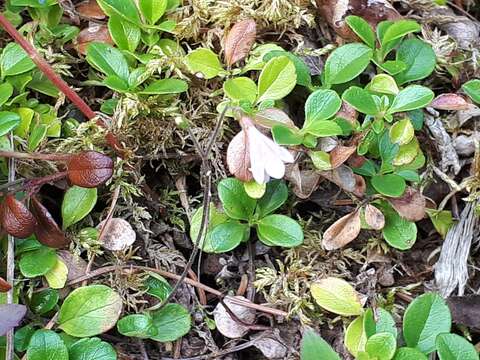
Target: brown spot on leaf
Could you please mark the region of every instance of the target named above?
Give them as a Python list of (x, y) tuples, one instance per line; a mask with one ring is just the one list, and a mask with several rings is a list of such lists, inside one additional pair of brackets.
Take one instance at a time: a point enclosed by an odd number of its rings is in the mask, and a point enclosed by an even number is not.
[(253, 178), (251, 171), (249, 170), (250, 166), (250, 159), (248, 143), (247, 133), (242, 130), (232, 139), (227, 149), (227, 163), (230, 173), (240, 180), (246, 182), (252, 180)]
[(338, 249), (344, 246), (354, 240), (359, 234), (361, 229), (361, 225), (360, 212), (357, 210), (339, 219), (335, 222), (324, 232), (322, 241), (323, 245), (326, 250), (333, 250)]
[(30, 207), (33, 214), (37, 220), (37, 224), (34, 230), (35, 235), (38, 241), (44, 245), (54, 248), (61, 248), (67, 246), (70, 242), (66, 237), (64, 233), (57, 224), (50, 213), (41, 203), (36, 197), (32, 197)]
[(397, 198), (387, 198), (387, 199), (394, 209), (398, 212), (400, 216), (410, 221), (418, 221), (424, 218), (425, 214), (426, 201), (425, 198), (421, 192), (411, 187), (407, 187), (404, 193), (401, 197)]
[(229, 31), (224, 40), (225, 63), (229, 66), (245, 58), (248, 54), (256, 38), (256, 24), (254, 20), (250, 19), (246, 19), (235, 24)]
[(365, 208), (365, 220), (368, 225), (373, 229), (376, 230), (382, 230), (385, 224), (385, 218), (382, 212), (371, 204), (367, 204)]
[(71, 183), (75, 185), (87, 188), (91, 188), (99, 186), (109, 180), (113, 174), (113, 169), (114, 165), (111, 158), (98, 152), (92, 151), (89, 151), (71, 156), (67, 162), (67, 167), (68, 177)]
[(34, 228), (36, 224), (36, 220), (32, 214), (24, 204), (16, 199), (14, 195), (8, 194), (1, 206), (1, 222), (2, 226), (8, 234), (18, 238), (26, 238), (33, 234)]

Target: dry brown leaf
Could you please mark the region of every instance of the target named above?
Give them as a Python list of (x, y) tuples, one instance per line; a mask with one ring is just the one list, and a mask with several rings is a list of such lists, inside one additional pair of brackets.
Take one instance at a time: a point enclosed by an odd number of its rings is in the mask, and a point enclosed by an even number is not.
[(352, 167), (360, 167), (366, 162), (366, 158), (364, 156), (353, 153), (348, 159), (347, 164)]
[(356, 146), (349, 146), (337, 145), (330, 153), (330, 160), (332, 168), (333, 169), (337, 168), (338, 167), (344, 163), (352, 154), (356, 152)]
[(364, 211), (365, 219), (366, 223), (373, 229), (376, 230), (382, 230), (385, 224), (385, 218), (382, 212), (371, 204), (367, 204), (365, 208), (365, 213)]
[(298, 163), (294, 163), (286, 167), (286, 171), (285, 178), (291, 182), (294, 185), (293, 190), (294, 194), (301, 199), (305, 199), (309, 198), (316, 189), (320, 180), (320, 176), (317, 171), (309, 170), (300, 170)]
[(67, 250), (59, 250), (56, 254), (60, 257), (67, 267), (68, 270), (67, 279), (69, 281), (73, 280), (82, 276), (86, 273), (87, 269), (87, 265), (86, 261), (79, 256), (74, 254)]
[(351, 105), (344, 101), (342, 101), (341, 109), (337, 112), (336, 117), (339, 117), (349, 121), (349, 122), (353, 124), (356, 120), (358, 116), (358, 113)]
[(256, 38), (256, 24), (254, 20), (250, 19), (246, 19), (235, 24), (230, 30), (225, 38), (224, 42), (225, 62), (229, 66), (245, 58), (248, 54)]
[(245, 131), (241, 130), (231, 141), (227, 149), (227, 163), (230, 173), (240, 180), (245, 181), (243, 182), (251, 181), (253, 178), (251, 171), (249, 170), (250, 166), (250, 161), (248, 143), (247, 134)]
[[(219, 303), (214, 310), (214, 318), (217, 329), (223, 336), (230, 338), (240, 338), (249, 332), (249, 327), (242, 324), (232, 317), (222, 303)], [(247, 324), (253, 324), (255, 320), (255, 310), (232, 302), (233, 301), (225, 297), (224, 302), (229, 309), (238, 319)], [(235, 298), (248, 302), (250, 302), (249, 300), (241, 296), (235, 296)]]
[(347, 165), (341, 165), (335, 169), (321, 172), (319, 174), (324, 177), (338, 186), (343, 190), (349, 192), (355, 192), (357, 189), (357, 183), (358, 181), (353, 172)]
[(0, 293), (4, 292), (8, 292), (12, 287), (8, 282), (1, 277), (0, 278)]
[(105, 18), (106, 16), (105, 14), (98, 4), (96, 0), (86, 0), (77, 5), (76, 8), (77, 13), (81, 16), (87, 18), (100, 20)]
[(411, 187), (407, 187), (404, 193), (401, 197), (397, 198), (387, 198), (387, 199), (394, 209), (398, 212), (400, 216), (410, 221), (418, 221), (424, 218), (425, 214), (426, 201), (425, 198), (421, 192)]
[(445, 93), (438, 96), (431, 102), (429, 106), (441, 110), (465, 110), (469, 108), (469, 104), (462, 96), (452, 93)]
[(102, 231), (101, 239), (102, 247), (109, 250), (114, 251), (120, 251), (124, 250), (130, 246), (135, 242), (136, 238), (136, 234), (129, 222), (121, 218), (111, 218), (107, 225), (107, 228), (103, 229), (102, 228), (107, 220), (103, 220), (97, 227), (98, 229)]
[(81, 30), (77, 37), (76, 42), (76, 48), (79, 53), (85, 55), (88, 44), (92, 42), (101, 42), (109, 44), (113, 46), (114, 44), (109, 32), (108, 27), (104, 25), (94, 24), (82, 30)]
[(365, 179), (361, 176), (357, 174), (354, 174), (355, 180), (355, 189), (352, 193), (358, 197), (362, 197), (365, 195), (366, 189), (366, 184)]
[(324, 232), (322, 241), (323, 247), (327, 250), (333, 250), (338, 249), (344, 246), (354, 240), (359, 234), (361, 229), (361, 224), (360, 213), (357, 209), (355, 211), (341, 218), (335, 222)]

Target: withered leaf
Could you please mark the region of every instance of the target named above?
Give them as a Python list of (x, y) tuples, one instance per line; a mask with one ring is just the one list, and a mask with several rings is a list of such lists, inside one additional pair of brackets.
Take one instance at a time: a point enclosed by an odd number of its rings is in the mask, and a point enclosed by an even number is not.
[(249, 170), (250, 166), (250, 160), (247, 135), (245, 131), (241, 130), (231, 141), (227, 149), (227, 163), (230, 173), (240, 180), (246, 182), (252, 180), (253, 178), (251, 171)]
[(358, 113), (351, 105), (344, 101), (342, 101), (341, 109), (337, 112), (336, 117), (339, 117), (349, 121), (350, 123), (354, 123), (358, 116)]
[(88, 151), (73, 155), (72, 155), (67, 162), (67, 167), (68, 177), (72, 184), (87, 188), (91, 188), (99, 186), (109, 180), (113, 174), (114, 165), (111, 158), (96, 151)]
[(347, 164), (352, 167), (360, 167), (366, 162), (366, 158), (364, 156), (353, 153), (348, 159)]
[(294, 163), (286, 166), (285, 178), (290, 181), (293, 185), (293, 191), (296, 196), (302, 199), (306, 199), (310, 197), (313, 192), (317, 187), (320, 181), (320, 176), (317, 171), (311, 170), (300, 170), (298, 163)]
[(101, 236), (100, 241), (102, 242), (102, 246), (107, 249), (113, 251), (119, 251), (124, 250), (130, 246), (135, 242), (136, 238), (136, 234), (129, 222), (121, 218), (111, 218), (107, 225), (107, 228), (103, 229), (107, 220), (103, 220), (97, 227), (101, 232)]
[(357, 188), (357, 183), (358, 181), (353, 172), (349, 167), (344, 165), (340, 165), (340, 166), (332, 170), (324, 171), (320, 172), (320, 175), (324, 177), (338, 186), (343, 190), (349, 192), (354, 192)]
[(256, 38), (256, 24), (254, 20), (250, 19), (246, 19), (235, 24), (230, 30), (224, 40), (225, 63), (229, 66), (245, 58), (248, 54)]
[(429, 106), (441, 110), (465, 110), (469, 108), (469, 104), (462, 96), (452, 93), (445, 93), (438, 96), (431, 102)]
[(334, 169), (338, 167), (348, 160), (347, 159), (352, 155), (352, 154), (356, 152), (356, 146), (349, 146), (337, 145), (330, 153), (330, 160), (332, 168)]
[(37, 224), (34, 229), (34, 232), (39, 242), (47, 246), (54, 248), (61, 248), (67, 246), (70, 242), (66, 237), (64, 233), (57, 224), (50, 213), (41, 203), (35, 196), (32, 197), (30, 207), (33, 214), (37, 220)]
[(353, 194), (357, 196), (358, 197), (362, 197), (365, 195), (366, 189), (366, 184), (365, 179), (361, 176), (357, 174), (354, 174), (355, 180), (355, 188), (353, 192)]
[(76, 6), (76, 10), (79, 15), (83, 17), (92, 19), (96, 19), (100, 20), (105, 18), (106, 16), (105, 14), (98, 4), (96, 0), (87, 0), (80, 3)]
[(59, 250), (56, 254), (60, 257), (67, 267), (68, 271), (67, 276), (67, 280), (70, 281), (85, 275), (87, 269), (87, 265), (86, 261), (79, 256), (74, 254), (67, 250)]
[(322, 241), (323, 247), (327, 250), (333, 250), (338, 249), (344, 246), (354, 240), (359, 234), (361, 229), (361, 224), (360, 213), (357, 209), (355, 211), (339, 219), (335, 222), (324, 232)]
[(6, 280), (1, 277), (0, 278), (0, 292), (8, 292), (12, 287)]
[(8, 331), (19, 325), (26, 313), (27, 309), (25, 305), (15, 304), (0, 304), (0, 336), (4, 336)]
[(76, 39), (76, 48), (79, 53), (85, 55), (87, 47), (91, 42), (100, 42), (109, 44), (113, 46), (114, 44), (109, 32), (108, 27), (104, 25), (97, 24), (93, 24), (88, 27), (81, 30)]
[(410, 221), (418, 221), (424, 218), (425, 214), (426, 202), (425, 198), (421, 192), (411, 187), (407, 187), (404, 193), (401, 197), (397, 198), (387, 198), (387, 199), (394, 209), (398, 212), (400, 216)]
[(14, 195), (8, 193), (1, 207), (1, 222), (2, 226), (8, 234), (18, 238), (26, 238), (33, 234), (36, 223), (36, 220), (32, 214), (24, 204), (16, 199)]
[(371, 204), (367, 204), (365, 208), (365, 213), (364, 211), (365, 219), (366, 223), (373, 229), (376, 230), (382, 230), (385, 224), (385, 218), (382, 212)]

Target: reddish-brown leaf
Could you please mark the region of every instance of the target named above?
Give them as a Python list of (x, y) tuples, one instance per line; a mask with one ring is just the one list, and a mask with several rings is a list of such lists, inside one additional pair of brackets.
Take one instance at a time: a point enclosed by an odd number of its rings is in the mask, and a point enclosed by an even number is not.
[(355, 174), (354, 173), (355, 181), (355, 189), (353, 192), (353, 194), (360, 198), (364, 196), (366, 191), (366, 184), (365, 180), (361, 175)]
[(34, 232), (39, 242), (47, 246), (54, 248), (61, 248), (67, 246), (70, 242), (66, 237), (64, 233), (57, 224), (50, 213), (41, 203), (36, 197), (32, 197), (30, 207), (32, 212), (37, 220), (37, 224), (35, 227)]
[(32, 235), (36, 224), (36, 221), (33, 215), (23, 203), (15, 199), (14, 195), (8, 194), (1, 206), (1, 222), (2, 226), (8, 234), (18, 238), (26, 238), (31, 235)]
[(359, 234), (361, 229), (361, 225), (360, 212), (357, 210), (341, 218), (335, 222), (324, 232), (323, 237), (323, 247), (327, 250), (333, 250), (338, 249), (344, 246), (354, 240)]
[(340, 109), (337, 113), (336, 116), (344, 119), (349, 121), (350, 123), (354, 123), (358, 116), (358, 112), (349, 104), (347, 102), (343, 101)]
[(360, 167), (366, 162), (366, 158), (363, 156), (362, 156), (355, 153), (348, 158), (347, 164), (352, 167)]
[(86, 50), (88, 45), (92, 42), (101, 42), (109, 44), (113, 46), (114, 44), (109, 32), (108, 27), (104, 25), (94, 24), (88, 27), (81, 30), (76, 39), (76, 48), (79, 53), (85, 55), (87, 51)]
[(425, 198), (421, 192), (411, 187), (407, 187), (404, 193), (401, 197), (397, 198), (387, 198), (387, 199), (395, 210), (404, 218), (410, 221), (418, 221), (424, 218), (425, 214), (426, 201)]
[(250, 19), (246, 19), (235, 24), (230, 30), (224, 40), (225, 63), (229, 66), (245, 58), (248, 54), (256, 38), (256, 24), (254, 20)]
[(344, 163), (352, 154), (356, 152), (356, 146), (349, 146), (337, 145), (330, 153), (330, 160), (332, 168), (333, 169), (337, 168), (338, 167)]
[(248, 145), (247, 133), (242, 130), (232, 139), (228, 147), (227, 152), (227, 163), (230, 173), (240, 180), (245, 181), (249, 181), (253, 179), (251, 171), (249, 170), (250, 166), (250, 161)]
[(0, 278), (0, 292), (8, 292), (12, 287), (8, 282), (1, 277)]
[(76, 6), (76, 10), (80, 16), (87, 18), (94, 19), (98, 19), (100, 20), (105, 18), (106, 16), (105, 14), (98, 4), (96, 0), (87, 0), (82, 2)]
[(364, 214), (366, 223), (373, 229), (376, 230), (382, 230), (385, 224), (385, 218), (382, 212), (378, 209), (372, 205), (368, 204), (369, 205), (366, 205)]
[(113, 174), (114, 165), (111, 158), (98, 152), (92, 151), (87, 151), (82, 153), (71, 156), (67, 162), (67, 167), (68, 177), (72, 184), (87, 188), (91, 188), (99, 186), (109, 180)]
[(431, 102), (429, 106), (441, 110), (465, 110), (469, 108), (469, 104), (462, 96), (452, 93), (445, 93), (438, 96)]

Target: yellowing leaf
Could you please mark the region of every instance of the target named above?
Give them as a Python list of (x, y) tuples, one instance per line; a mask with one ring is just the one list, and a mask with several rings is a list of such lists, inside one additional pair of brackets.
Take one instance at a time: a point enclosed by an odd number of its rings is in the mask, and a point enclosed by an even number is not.
[(57, 257), (57, 261), (54, 267), (45, 274), (45, 277), (50, 287), (54, 289), (60, 289), (64, 287), (67, 280), (68, 273), (68, 269), (64, 262)]
[(357, 357), (358, 353), (365, 350), (365, 345), (367, 341), (367, 337), (363, 326), (364, 316), (359, 316), (353, 321), (349, 324), (345, 333), (344, 344), (347, 349), (353, 356)]
[(414, 136), (414, 129), (412, 124), (409, 118), (405, 118), (395, 123), (390, 129), (389, 135), (392, 142), (400, 145), (404, 145), (410, 143)]
[(363, 313), (363, 308), (358, 294), (350, 284), (344, 280), (337, 278), (330, 277), (314, 283), (311, 287), (311, 293), (318, 305), (327, 310), (336, 314), (347, 316), (360, 315)]

